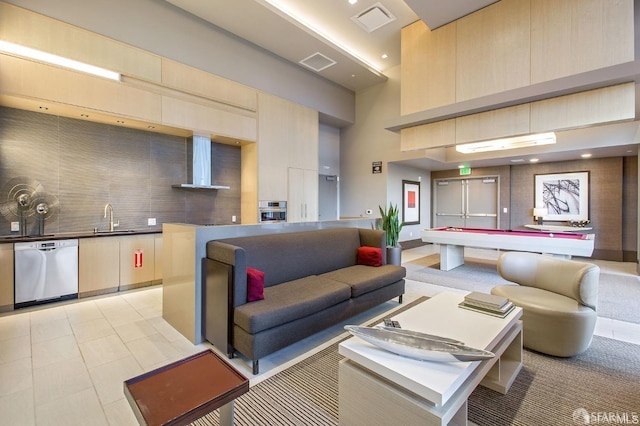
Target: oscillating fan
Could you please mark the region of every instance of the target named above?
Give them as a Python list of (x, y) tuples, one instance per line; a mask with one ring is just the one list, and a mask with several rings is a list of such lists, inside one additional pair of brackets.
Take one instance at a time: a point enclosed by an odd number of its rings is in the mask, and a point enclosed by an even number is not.
[(38, 235), (44, 235), (44, 226), (45, 220), (49, 220), (57, 214), (59, 203), (58, 198), (53, 195), (45, 193), (39, 193), (31, 200), (31, 208), (35, 213), (38, 224)]
[(20, 232), (22, 236), (26, 236), (26, 227), (27, 217), (31, 216), (35, 213), (33, 201), (41, 197), (44, 193), (44, 189), (39, 182), (30, 178), (23, 176), (19, 176), (8, 181), (3, 187), (1, 194), (6, 194), (0, 205), (0, 213), (9, 222), (13, 221), (17, 218), (20, 225)]

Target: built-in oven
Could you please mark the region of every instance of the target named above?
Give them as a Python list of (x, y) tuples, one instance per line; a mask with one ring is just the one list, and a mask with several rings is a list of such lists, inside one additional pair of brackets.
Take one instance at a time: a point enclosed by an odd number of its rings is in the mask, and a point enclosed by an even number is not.
[(259, 223), (286, 222), (287, 218), (287, 201), (259, 201)]

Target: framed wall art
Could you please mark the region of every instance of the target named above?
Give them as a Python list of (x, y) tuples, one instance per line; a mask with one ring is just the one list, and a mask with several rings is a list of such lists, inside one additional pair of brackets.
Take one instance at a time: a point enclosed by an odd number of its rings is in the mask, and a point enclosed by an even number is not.
[(535, 175), (535, 200), (534, 207), (547, 209), (548, 214), (543, 217), (544, 220), (555, 221), (589, 220), (589, 172), (569, 172), (571, 173), (551, 174), (545, 174)]
[(402, 181), (403, 191), (403, 200), (402, 221), (404, 225), (412, 225), (420, 223), (420, 182), (414, 181), (404, 180)]

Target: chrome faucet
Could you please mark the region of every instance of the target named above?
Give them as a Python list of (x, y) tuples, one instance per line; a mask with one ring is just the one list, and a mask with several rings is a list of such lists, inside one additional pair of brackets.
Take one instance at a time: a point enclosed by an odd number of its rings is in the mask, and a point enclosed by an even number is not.
[(107, 215), (109, 215), (109, 232), (113, 232), (115, 227), (119, 226), (119, 221), (115, 224), (114, 225), (113, 216), (113, 209), (112, 204), (108, 203), (105, 205), (104, 212), (104, 218), (107, 218)]

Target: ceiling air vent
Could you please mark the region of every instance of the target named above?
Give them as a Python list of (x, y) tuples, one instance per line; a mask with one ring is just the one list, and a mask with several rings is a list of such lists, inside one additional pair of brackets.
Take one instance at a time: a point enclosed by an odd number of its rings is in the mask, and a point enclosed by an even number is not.
[(319, 72), (337, 63), (335, 61), (320, 53), (318, 51), (312, 55), (300, 61), (300, 65), (301, 64), (315, 71), (315, 72)]
[(366, 9), (362, 12), (350, 18), (368, 32), (372, 32), (377, 29), (395, 20), (396, 18), (393, 14), (380, 3), (376, 3), (376, 4)]

